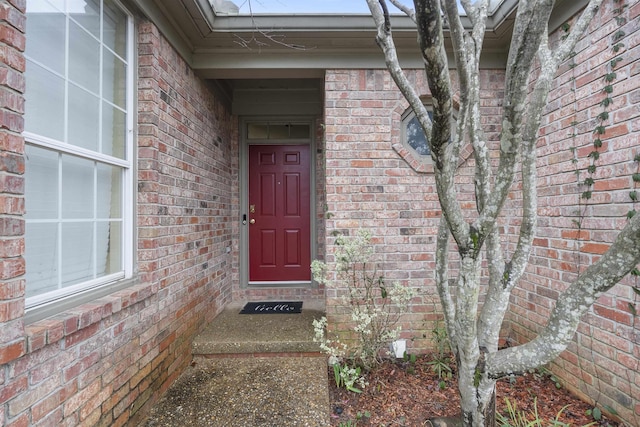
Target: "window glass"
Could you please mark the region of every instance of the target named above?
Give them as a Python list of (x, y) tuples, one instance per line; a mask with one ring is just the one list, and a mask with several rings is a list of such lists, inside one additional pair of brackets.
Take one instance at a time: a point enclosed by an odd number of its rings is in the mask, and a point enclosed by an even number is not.
[(62, 238), (61, 242), (62, 249), (61, 264), (62, 286), (66, 287), (90, 280), (94, 277), (94, 247), (93, 242), (94, 234), (93, 230), (94, 224), (87, 222), (63, 222), (61, 232)]
[(279, 139), (309, 139), (311, 136), (311, 128), (309, 124), (291, 123), (249, 123), (247, 126), (247, 139), (268, 139), (272, 140)]
[(96, 276), (97, 278), (116, 273), (123, 269), (123, 261), (121, 247), (122, 249), (122, 222), (110, 221), (108, 222), (97, 222), (96, 236), (97, 242), (96, 247), (104, 247), (108, 248), (97, 256)]
[(69, 30), (69, 77), (71, 81), (92, 92), (98, 94), (100, 77), (100, 45), (98, 40), (93, 37), (75, 23), (71, 22)]
[(25, 130), (53, 139), (64, 140), (65, 88), (64, 79), (57, 75), (30, 61), (27, 61), (25, 74), (27, 89), (25, 93)]
[(67, 9), (70, 17), (97, 38), (99, 37), (100, 25), (100, 0), (67, 0)]
[(97, 191), (96, 218), (100, 220), (111, 219), (122, 219), (122, 174), (120, 168), (108, 165), (99, 165), (97, 167)]
[(43, 66), (58, 74), (64, 74), (65, 66), (65, 55), (63, 54), (65, 50), (65, 18), (64, 14), (45, 1), (29, 1), (28, 10), (34, 9), (38, 12), (29, 13), (28, 28), (28, 36), (26, 40), (27, 47), (31, 58)]
[(71, 156), (62, 155), (62, 181), (61, 185), (62, 201), (62, 219), (93, 218), (94, 214), (93, 208), (94, 200), (94, 164), (92, 161)]
[(45, 219), (56, 218), (58, 213), (59, 188), (58, 181), (58, 175), (59, 154), (53, 151), (26, 145), (25, 150), (26, 156), (29, 167), (27, 171), (29, 179), (25, 180), (25, 193), (30, 196), (28, 207), (25, 217), (28, 219)]
[(247, 130), (247, 135), (248, 139), (268, 139), (269, 135), (269, 124), (259, 124), (249, 123)]
[(69, 97), (68, 103), (69, 107), (68, 128), (68, 140), (70, 144), (91, 150), (97, 151), (99, 142), (98, 138), (99, 132), (99, 109), (100, 101), (98, 97), (77, 86), (70, 84), (68, 89)]
[(293, 124), (291, 125), (290, 126), (290, 137), (293, 138), (310, 138), (310, 126), (308, 125)]
[(126, 92), (126, 81), (124, 78), (126, 75), (126, 67), (125, 63), (109, 51), (105, 50), (104, 53), (104, 66), (103, 70), (104, 74), (103, 83), (103, 97), (110, 102), (121, 108), (125, 108)]
[(414, 114), (409, 121), (405, 121), (406, 143), (418, 154), (422, 156), (426, 156), (430, 155), (430, 150), (428, 145), (427, 138), (423, 129), (416, 116)]
[(126, 115), (124, 111), (105, 102), (103, 104), (102, 148), (101, 152), (124, 160), (126, 153), (125, 147), (126, 137)]
[(127, 29), (126, 25), (127, 17), (121, 9), (115, 5), (112, 0), (108, 0), (104, 2), (104, 10), (103, 33), (104, 44), (122, 58), (126, 57), (126, 49)]
[(26, 297), (28, 298), (37, 295), (57, 290), (59, 285), (58, 274), (59, 249), (58, 240), (58, 223), (38, 223), (26, 222), (25, 245), (25, 256), (27, 268), (27, 276)]
[(131, 16), (111, 0), (29, 0), (27, 14), (30, 30), (25, 52), (26, 61), (25, 122), (26, 159), (25, 186), (26, 221), (25, 244), (27, 309), (130, 276), (131, 249), (124, 245), (132, 239), (122, 234), (133, 227), (132, 202), (125, 203), (126, 198), (131, 197), (132, 177), (129, 155), (132, 131), (128, 128), (133, 89), (126, 86), (132, 80), (128, 45), (132, 44)]

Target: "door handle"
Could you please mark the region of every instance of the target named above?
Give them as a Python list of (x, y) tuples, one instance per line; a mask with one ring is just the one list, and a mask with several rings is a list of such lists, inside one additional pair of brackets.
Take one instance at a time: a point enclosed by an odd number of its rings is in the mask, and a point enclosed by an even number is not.
[(250, 224), (255, 224), (255, 222), (256, 222), (254, 218), (250, 219)]

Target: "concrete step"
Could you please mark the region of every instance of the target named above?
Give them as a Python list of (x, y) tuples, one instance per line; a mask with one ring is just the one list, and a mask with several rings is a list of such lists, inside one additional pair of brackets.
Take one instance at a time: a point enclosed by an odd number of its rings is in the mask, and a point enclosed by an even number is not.
[(314, 335), (312, 321), (325, 315), (322, 308), (304, 302), (301, 314), (239, 314), (242, 306), (233, 306), (226, 309), (193, 340), (192, 347), (193, 357), (223, 357), (247, 355), (258, 356), (293, 356), (297, 355), (316, 356), (321, 356), (319, 345), (313, 341)]

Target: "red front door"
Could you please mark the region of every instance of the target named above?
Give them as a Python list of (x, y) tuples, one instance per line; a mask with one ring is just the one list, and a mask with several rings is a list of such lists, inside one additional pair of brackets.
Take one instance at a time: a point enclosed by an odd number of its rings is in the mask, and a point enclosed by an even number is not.
[(310, 281), (310, 151), (308, 145), (251, 145), (249, 152), (249, 282), (269, 282)]

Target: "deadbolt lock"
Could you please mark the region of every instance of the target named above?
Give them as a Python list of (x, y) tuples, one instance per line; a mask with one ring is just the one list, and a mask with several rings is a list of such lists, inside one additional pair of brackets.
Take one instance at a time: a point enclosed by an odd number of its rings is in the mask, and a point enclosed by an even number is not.
[(250, 205), (250, 208), (249, 209), (250, 213), (255, 213), (255, 205)]

